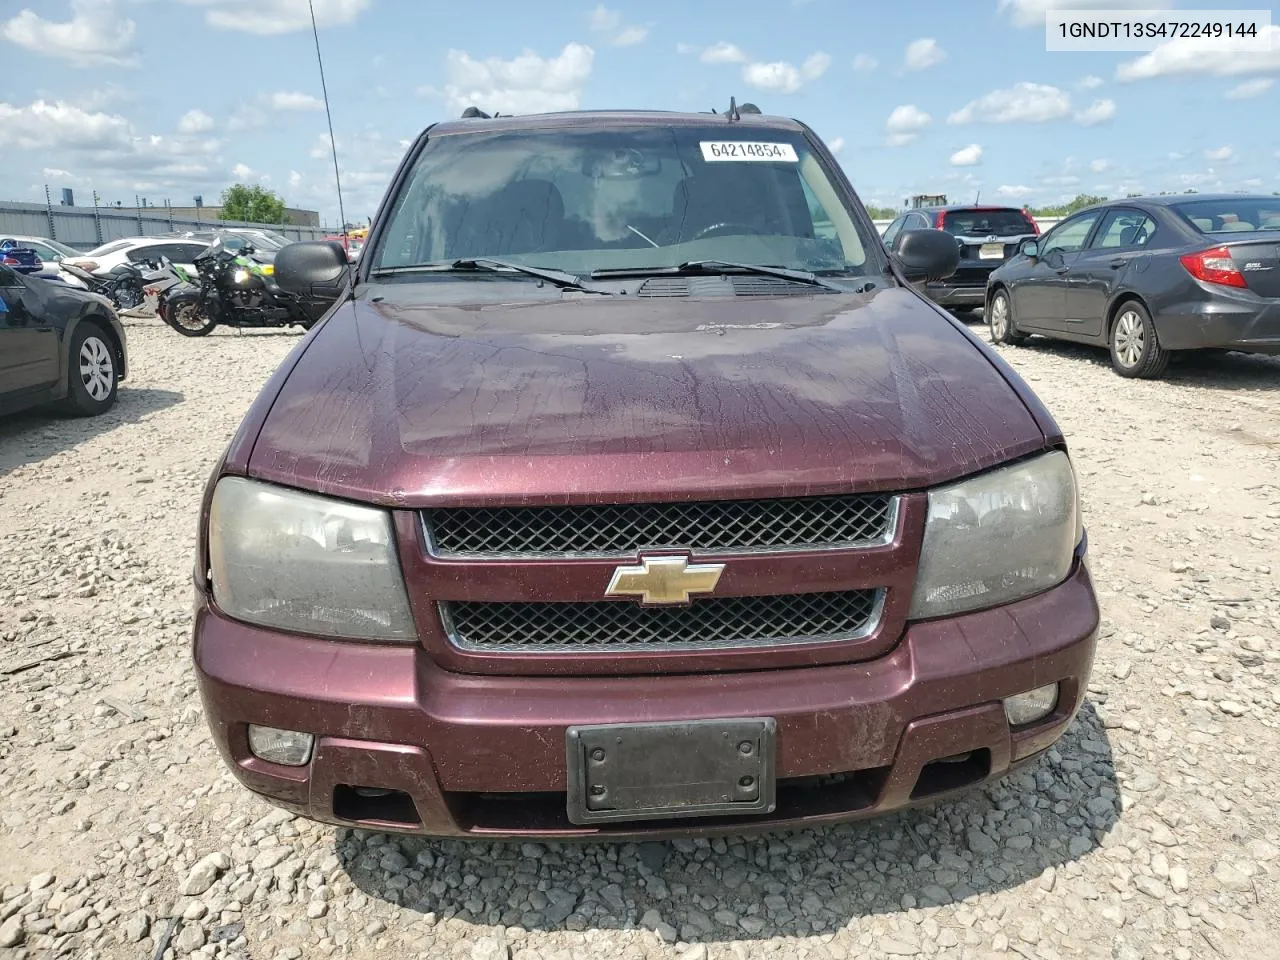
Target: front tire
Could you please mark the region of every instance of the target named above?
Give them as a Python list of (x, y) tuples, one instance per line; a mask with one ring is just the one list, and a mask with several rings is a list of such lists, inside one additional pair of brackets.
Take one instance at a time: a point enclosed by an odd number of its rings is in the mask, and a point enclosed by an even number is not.
[(1111, 328), (1109, 338), (1112, 366), (1116, 373), (1125, 378), (1155, 379), (1163, 374), (1170, 362), (1170, 352), (1160, 346), (1149, 312), (1138, 302), (1130, 301), (1122, 304)]
[(1016, 330), (1011, 301), (1006, 290), (1000, 289), (993, 295), (987, 314), (991, 342), (996, 344), (1017, 345), (1024, 343), (1028, 336)]
[(217, 325), (217, 320), (200, 311), (198, 302), (187, 300), (177, 304), (166, 311), (165, 319), (173, 329), (184, 336), (197, 337), (208, 335)]
[(70, 347), (68, 370), (68, 393), (62, 404), (63, 409), (70, 414), (83, 417), (100, 415), (110, 409), (116, 401), (120, 374), (117, 354), (109, 336), (97, 324), (84, 322), (75, 330)]

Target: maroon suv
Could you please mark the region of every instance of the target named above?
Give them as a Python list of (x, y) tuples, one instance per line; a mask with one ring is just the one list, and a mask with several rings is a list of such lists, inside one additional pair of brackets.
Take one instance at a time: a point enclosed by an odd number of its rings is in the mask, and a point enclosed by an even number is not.
[(336, 244), (296, 243), (277, 254), (276, 279), (294, 295), (336, 302), (267, 383), (214, 473), (204, 501), (195, 577), (194, 656), (211, 730), (230, 768), (251, 791), (306, 816), (334, 823), (453, 836), (650, 836), (819, 823), (878, 814), (1002, 776), (1060, 738), (1084, 696), (1098, 624), (1073, 473), (1060, 430), (1026, 385), (978, 339), (909, 286), (955, 271), (955, 241), (937, 230), (904, 231), (890, 255), (831, 153), (805, 125), (745, 109), (722, 114), (594, 113), (467, 119), (430, 126), (407, 151), (355, 266)]

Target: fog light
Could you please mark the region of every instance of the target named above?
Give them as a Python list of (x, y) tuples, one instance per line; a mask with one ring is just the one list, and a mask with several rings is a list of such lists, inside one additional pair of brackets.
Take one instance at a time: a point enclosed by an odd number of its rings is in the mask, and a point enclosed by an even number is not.
[(311, 756), (314, 738), (311, 734), (250, 724), (248, 730), (248, 739), (251, 752), (256, 756), (269, 762), (287, 766), (302, 766), (308, 763)]
[(1003, 705), (1008, 723), (1013, 727), (1025, 726), (1042, 719), (1053, 711), (1057, 704), (1059, 684), (1055, 682), (1005, 699)]

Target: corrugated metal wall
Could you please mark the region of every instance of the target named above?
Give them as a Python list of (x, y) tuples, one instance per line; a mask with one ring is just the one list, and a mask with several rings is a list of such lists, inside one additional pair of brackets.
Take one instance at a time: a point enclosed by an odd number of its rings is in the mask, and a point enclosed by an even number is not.
[(168, 216), (164, 208), (157, 207), (133, 208), (87, 208), (0, 201), (0, 237), (18, 235), (52, 238), (81, 250), (88, 250), (111, 240), (128, 237), (169, 233), (173, 231), (208, 230), (218, 227), (257, 227), (269, 229), (295, 239), (317, 239), (335, 233), (333, 229), (288, 225), (253, 224), (209, 219), (200, 220)]

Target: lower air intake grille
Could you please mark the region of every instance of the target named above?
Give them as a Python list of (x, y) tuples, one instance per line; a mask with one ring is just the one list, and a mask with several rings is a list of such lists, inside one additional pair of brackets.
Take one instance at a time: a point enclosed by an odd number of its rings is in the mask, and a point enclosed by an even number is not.
[(688, 606), (646, 607), (627, 601), (557, 602), (440, 602), (440, 612), (451, 642), (461, 649), (488, 653), (621, 652), (697, 651), (735, 647), (763, 647), (859, 639), (873, 632), (879, 621), (882, 590), (862, 590), (756, 597), (697, 598)]

